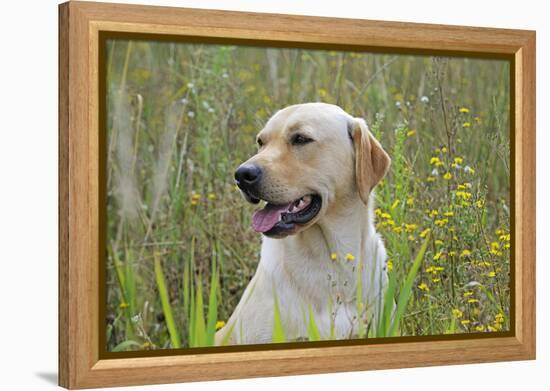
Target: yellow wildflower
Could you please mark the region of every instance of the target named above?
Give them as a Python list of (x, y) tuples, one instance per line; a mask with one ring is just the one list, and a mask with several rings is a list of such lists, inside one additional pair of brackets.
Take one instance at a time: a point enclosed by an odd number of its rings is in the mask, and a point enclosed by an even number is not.
[(441, 251), (439, 252), (438, 252), (433, 256), (433, 260), (437, 260), (436, 261), (440, 259), (443, 254)]
[(436, 209), (432, 210), (431, 210), (429, 214), (429, 216), (433, 218), (434, 217), (438, 216), (439, 213), (438, 210), (434, 210)]
[(465, 249), (461, 252), (460, 256), (463, 257), (469, 256), (471, 255), (471, 251), (467, 249)]
[(461, 107), (459, 110), (460, 113), (469, 113), (470, 110), (469, 109), (465, 107)]
[(456, 255), (456, 251), (451, 251), (447, 254), (451, 257), (457, 256)]
[(439, 158), (440, 157), (432, 157), (430, 161), (430, 164), (435, 165), (439, 165), (443, 164)]
[(399, 200), (397, 200), (399, 199), (395, 200), (391, 206), (391, 208), (392, 210), (396, 208), (399, 204)]
[(428, 176), (426, 180), (428, 182), (433, 182), (437, 179), (436, 178), (432, 176)]
[(432, 282), (436, 283), (440, 281), (442, 279), (438, 278), (432, 278)]
[(456, 191), (455, 195), (458, 197), (463, 199), (464, 200), (469, 200), (472, 196), (472, 194), (468, 192), (464, 191)]
[(481, 332), (485, 331), (485, 327), (483, 325), (479, 325), (475, 327), (475, 330), (479, 332)]
[(416, 134), (416, 130), (410, 130), (406, 133), (407, 137), (411, 137), (415, 135)]
[(442, 240), (438, 239), (433, 242), (437, 245), (442, 245), (444, 242)]
[(467, 298), (468, 297), (472, 296), (473, 294), (473, 292), (471, 291), (467, 291), (463, 293), (463, 297)]
[(354, 254), (353, 256), (351, 253), (346, 253), (345, 258), (347, 261), (351, 261), (350, 262), (355, 260)]
[(435, 220), (435, 224), (438, 226), (442, 227), (448, 223), (448, 219), (446, 218), (442, 219)]
[(415, 239), (416, 238), (412, 235), (409, 235), (408, 238), (409, 241), (414, 241)]
[(447, 153), (448, 151), (447, 147), (442, 147), (441, 150), (442, 153)]
[(491, 278), (492, 278), (496, 277), (496, 273), (494, 271), (490, 271), (492, 272), (487, 273), (487, 276)]
[(406, 204), (409, 206), (413, 206), (414, 204), (414, 197), (408, 197), (406, 201)]
[(448, 212), (443, 213), (444, 216), (448, 217), (452, 217), (454, 216), (454, 212), (450, 211)]
[(478, 299), (472, 298), (470, 299), (468, 299), (468, 303), (472, 304), (474, 303), (478, 303), (479, 301)]
[(216, 198), (216, 195), (213, 193), (209, 193), (208, 195), (208, 199), (213, 200), (217, 199)]
[(471, 127), (471, 123), (469, 122), (464, 122), (462, 125), (463, 128), (467, 128)]
[(458, 164), (462, 164), (463, 162), (463, 158), (461, 157), (455, 157), (454, 160), (455, 163)]
[(405, 224), (405, 231), (408, 232), (412, 232), (417, 229), (417, 224)]
[(225, 322), (223, 321), (217, 321), (215, 327), (216, 330), (218, 330), (224, 327), (225, 326)]
[(385, 212), (381, 214), (381, 217), (385, 219), (391, 219), (391, 215), (387, 213), (386, 214)]
[(504, 323), (504, 315), (502, 313), (498, 313), (495, 317), (495, 323)]
[(456, 308), (452, 310), (452, 313), (453, 317), (457, 318), (461, 318), (463, 315), (462, 311)]
[(466, 326), (471, 323), (471, 321), (467, 319), (463, 319), (465, 320), (461, 320), (461, 324), (465, 326)]
[(333, 252), (333, 253), (330, 254), (330, 258), (333, 262), (334, 261), (337, 259), (337, 254)]
[(479, 209), (483, 208), (484, 204), (484, 201), (483, 200), (480, 200), (476, 201), (476, 207)]
[(424, 230), (420, 233), (419, 237), (420, 236), (421, 238), (425, 238), (428, 234), (430, 232), (430, 228), (428, 228)]
[(500, 235), (499, 238), (502, 241), (508, 241), (506, 242), (510, 241), (510, 234), (502, 234), (504, 235)]
[(422, 283), (418, 285), (418, 288), (421, 290), (428, 292), (430, 290), (427, 284), (426, 283)]
[(125, 302), (121, 302), (119, 305), (120, 310), (121, 309), (125, 309), (129, 307), (129, 304)]
[(399, 234), (403, 232), (403, 228), (401, 226), (397, 226), (393, 228), (393, 230), (394, 232)]
[(445, 180), (449, 180), (452, 179), (452, 174), (450, 172), (446, 172), (443, 176), (443, 177)]
[(388, 272), (391, 272), (393, 269), (393, 263), (391, 259), (388, 259), (387, 262), (387, 268)]
[(497, 256), (501, 256), (502, 254), (502, 252), (500, 250), (500, 246), (498, 242), (492, 242), (490, 246), (491, 247), (490, 252), (492, 254)]

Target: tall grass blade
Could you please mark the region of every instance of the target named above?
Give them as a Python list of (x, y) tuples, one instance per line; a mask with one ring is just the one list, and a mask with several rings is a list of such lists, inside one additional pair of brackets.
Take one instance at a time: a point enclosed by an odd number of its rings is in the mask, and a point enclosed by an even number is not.
[(318, 326), (317, 326), (312, 308), (313, 307), (309, 306), (309, 310), (308, 329), (308, 333), (309, 341), (320, 341), (321, 337)]
[(203, 310), (204, 305), (203, 302), (202, 279), (199, 275), (199, 281), (197, 285), (195, 301), (195, 312), (193, 321), (194, 323), (193, 347), (198, 347), (206, 345), (206, 327)]
[(177, 327), (175, 323), (168, 293), (161, 264), (160, 255), (157, 251), (154, 254), (154, 268), (157, 285), (166, 322), (170, 337), (171, 344), (173, 348), (181, 348), (181, 341)]
[(278, 295), (274, 294), (274, 318), (273, 316), (274, 321), (272, 341), (275, 343), (286, 342), (286, 338), (283, 326), (279, 305), (277, 296)]
[(134, 316), (137, 312), (137, 299), (136, 286), (134, 264), (133, 259), (134, 259), (132, 251), (128, 250), (126, 251), (125, 272), (126, 292), (129, 308), (129, 312), (130, 316)]
[(211, 276), (211, 281), (209, 297), (208, 310), (207, 320), (206, 337), (206, 346), (214, 346), (214, 338), (216, 331), (216, 326), (218, 313), (217, 310), (218, 278), (216, 269), (213, 269)]
[(394, 313), (395, 304), (395, 300), (396, 280), (395, 273), (392, 271), (388, 273), (388, 285), (384, 297), (384, 301), (382, 313), (379, 318), (379, 324), (377, 329), (376, 337), (384, 337), (389, 336), (390, 328), (392, 324), (392, 317)]
[(390, 336), (396, 336), (398, 331), (400, 321), (404, 313), (412, 291), (415, 278), (419, 268), (422, 262), (430, 240), (430, 233), (428, 233), (419, 251), (403, 285), (401, 287), (398, 299), (395, 317), (393, 320), (390, 332)]

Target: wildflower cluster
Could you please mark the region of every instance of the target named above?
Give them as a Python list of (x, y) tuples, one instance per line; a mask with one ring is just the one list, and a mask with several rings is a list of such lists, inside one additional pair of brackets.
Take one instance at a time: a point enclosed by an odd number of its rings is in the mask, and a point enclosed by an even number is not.
[[(495, 204), (488, 202), (486, 189), (475, 163), (466, 152), (459, 153), (460, 144), (455, 136), (452, 147), (445, 143), (433, 148), (425, 163), (427, 170), (424, 177), (421, 170), (408, 170), (409, 162), (397, 160), (392, 183), (383, 185), (382, 198), (386, 194), (393, 194), (395, 198), (384, 200), (375, 211), (377, 226), (389, 244), (392, 271), (399, 273), (398, 267), (409, 262), (414, 253), (407, 251), (406, 243), (417, 249), (430, 232), (430, 245), (416, 283), (418, 306), (429, 307), (435, 305), (447, 306), (449, 317), (448, 328), (444, 330), (487, 332), (506, 329), (508, 320), (503, 316), (502, 304), (496, 306), (494, 300), (508, 291), (503, 282), (508, 281), (510, 238), (508, 221), (495, 212)], [(457, 109), (456, 116), (462, 130), (481, 124), (479, 117), (471, 118), (471, 110), (464, 106)], [(401, 127), (396, 130), (396, 150), (402, 155), (406, 150), (408, 141), (400, 146), (399, 141), (410, 139), (410, 130)], [(415, 177), (404, 186), (406, 174)], [(463, 288), (473, 282), (474, 288)], [(490, 225), (499, 227), (491, 232)], [(394, 192), (385, 190), (393, 186)], [(413, 135), (420, 133), (417, 128)], [(496, 322), (496, 314), (501, 314)]]

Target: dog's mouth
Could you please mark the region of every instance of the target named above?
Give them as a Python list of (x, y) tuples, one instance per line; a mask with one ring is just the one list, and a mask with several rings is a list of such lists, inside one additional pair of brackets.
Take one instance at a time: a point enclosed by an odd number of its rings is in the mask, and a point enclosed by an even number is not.
[(316, 194), (309, 194), (287, 204), (279, 205), (267, 202), (264, 208), (258, 210), (254, 213), (252, 221), (252, 226), (255, 231), (262, 233), (267, 236), (285, 236), (299, 226), (307, 224), (317, 216), (321, 209), (322, 201), (321, 197)]

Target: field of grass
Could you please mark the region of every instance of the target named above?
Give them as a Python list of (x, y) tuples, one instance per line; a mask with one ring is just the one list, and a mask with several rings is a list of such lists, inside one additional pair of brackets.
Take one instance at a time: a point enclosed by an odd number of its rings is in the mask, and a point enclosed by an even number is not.
[(390, 173), (377, 189), (376, 225), (388, 249), (391, 287), (387, 296), (401, 303), (394, 327), (384, 326), (364, 337), (388, 335), (431, 335), (448, 333), (491, 332), (509, 329), (510, 213), (509, 63), (503, 61), (302, 50), (130, 41), (109, 41), (107, 51), (107, 347), (109, 351), (211, 346), (213, 333), (231, 315), (259, 260), (260, 236), (249, 227), (254, 206), (243, 201), (232, 180), (235, 168), (255, 152), (255, 135), (276, 110), (297, 102), (320, 101), (337, 104), (356, 117), (363, 117), (393, 159)]

